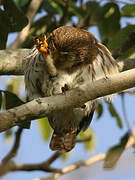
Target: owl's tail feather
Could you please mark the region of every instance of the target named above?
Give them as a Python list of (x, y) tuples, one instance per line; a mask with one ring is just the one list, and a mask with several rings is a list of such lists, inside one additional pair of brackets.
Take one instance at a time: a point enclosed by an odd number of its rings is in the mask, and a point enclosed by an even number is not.
[(62, 134), (57, 134), (54, 132), (52, 136), (52, 138), (50, 144), (50, 149), (55, 151), (66, 152), (67, 152), (73, 149), (75, 145), (77, 133), (77, 129), (75, 130), (74, 130), (69, 133), (67, 133), (63, 135), (64, 134), (60, 135)]

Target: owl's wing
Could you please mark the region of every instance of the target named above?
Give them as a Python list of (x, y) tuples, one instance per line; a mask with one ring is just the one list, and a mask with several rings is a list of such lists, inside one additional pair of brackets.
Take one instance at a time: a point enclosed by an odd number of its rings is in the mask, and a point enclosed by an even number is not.
[[(84, 131), (88, 128), (92, 120), (95, 110), (97, 104), (96, 100), (94, 103), (94, 101), (92, 102), (87, 102), (86, 105), (87, 106), (86, 109), (85, 115), (86, 114), (82, 119), (80, 122), (77, 133), (79, 133), (81, 130)], [(90, 106), (90, 110), (89, 108)]]

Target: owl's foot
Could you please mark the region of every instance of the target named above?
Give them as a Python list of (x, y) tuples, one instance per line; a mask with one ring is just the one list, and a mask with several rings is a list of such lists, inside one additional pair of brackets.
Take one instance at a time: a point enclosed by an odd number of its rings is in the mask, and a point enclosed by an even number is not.
[(70, 86), (66, 84), (65, 83), (64, 87), (61, 88), (63, 95), (66, 91), (70, 90)]
[(41, 40), (39, 37), (35, 37), (34, 41), (36, 46), (36, 47), (40, 53), (46, 56), (49, 54), (48, 48), (47, 50), (48, 45), (46, 41), (46, 36), (43, 34), (42, 33)]

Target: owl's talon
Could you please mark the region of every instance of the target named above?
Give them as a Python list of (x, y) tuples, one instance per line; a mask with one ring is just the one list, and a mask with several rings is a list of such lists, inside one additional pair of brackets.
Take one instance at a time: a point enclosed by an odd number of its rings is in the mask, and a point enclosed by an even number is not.
[(106, 75), (105, 74), (105, 79), (109, 79), (110, 78)]
[(49, 80), (53, 81), (51, 82), (55, 81), (58, 75), (58, 74), (54, 76), (53, 76), (49, 74)]
[(62, 92), (63, 93), (64, 93), (69, 90), (70, 90), (70, 89), (69, 85), (65, 84), (64, 87), (61, 88)]
[(48, 55), (49, 54), (48, 49), (48, 45), (46, 41), (47, 40), (45, 35), (43, 34), (42, 33), (41, 40), (39, 37), (35, 37), (34, 42), (36, 46), (36, 47), (40, 53), (44, 55)]
[(80, 106), (82, 107), (80, 108), (85, 109), (86, 107), (86, 105), (84, 104)]

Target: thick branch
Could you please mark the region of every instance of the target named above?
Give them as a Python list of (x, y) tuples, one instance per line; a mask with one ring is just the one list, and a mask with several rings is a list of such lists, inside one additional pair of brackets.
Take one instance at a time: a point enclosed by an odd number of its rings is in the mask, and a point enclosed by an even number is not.
[(62, 94), (45, 98), (39, 98), (25, 104), (12, 109), (7, 110), (0, 113), (0, 132), (4, 131), (12, 127), (17, 125), (17, 124), (27, 120), (31, 120), (46, 116), (54, 111), (62, 110), (63, 108), (74, 107), (78, 107), (90, 100), (91, 100), (104, 96), (118, 92), (122, 91), (126, 89), (131, 88), (135, 86), (135, 69), (134, 69), (123, 72), (113, 75), (113, 76), (101, 79), (91, 84), (85, 85), (83, 85), (70, 91), (68, 91), (64, 94)]
[[(27, 62), (27, 59), (25, 58), (24, 57), (28, 55), (30, 51), (30, 49), (22, 49), (12, 50), (8, 49), (6, 50), (0, 50), (0, 75), (23, 75), (24, 73), (25, 66)], [(129, 70), (130, 69), (135, 68), (135, 59), (129, 59), (127, 60), (119, 60), (118, 62), (120, 70), (121, 71)]]
[(24, 69), (26, 61), (25, 60), (24, 56), (27, 56), (28, 55), (30, 50), (28, 49), (24, 49), (10, 50), (6, 49), (8, 50), (0, 50), (0, 75), (23, 75), (24, 73)]

